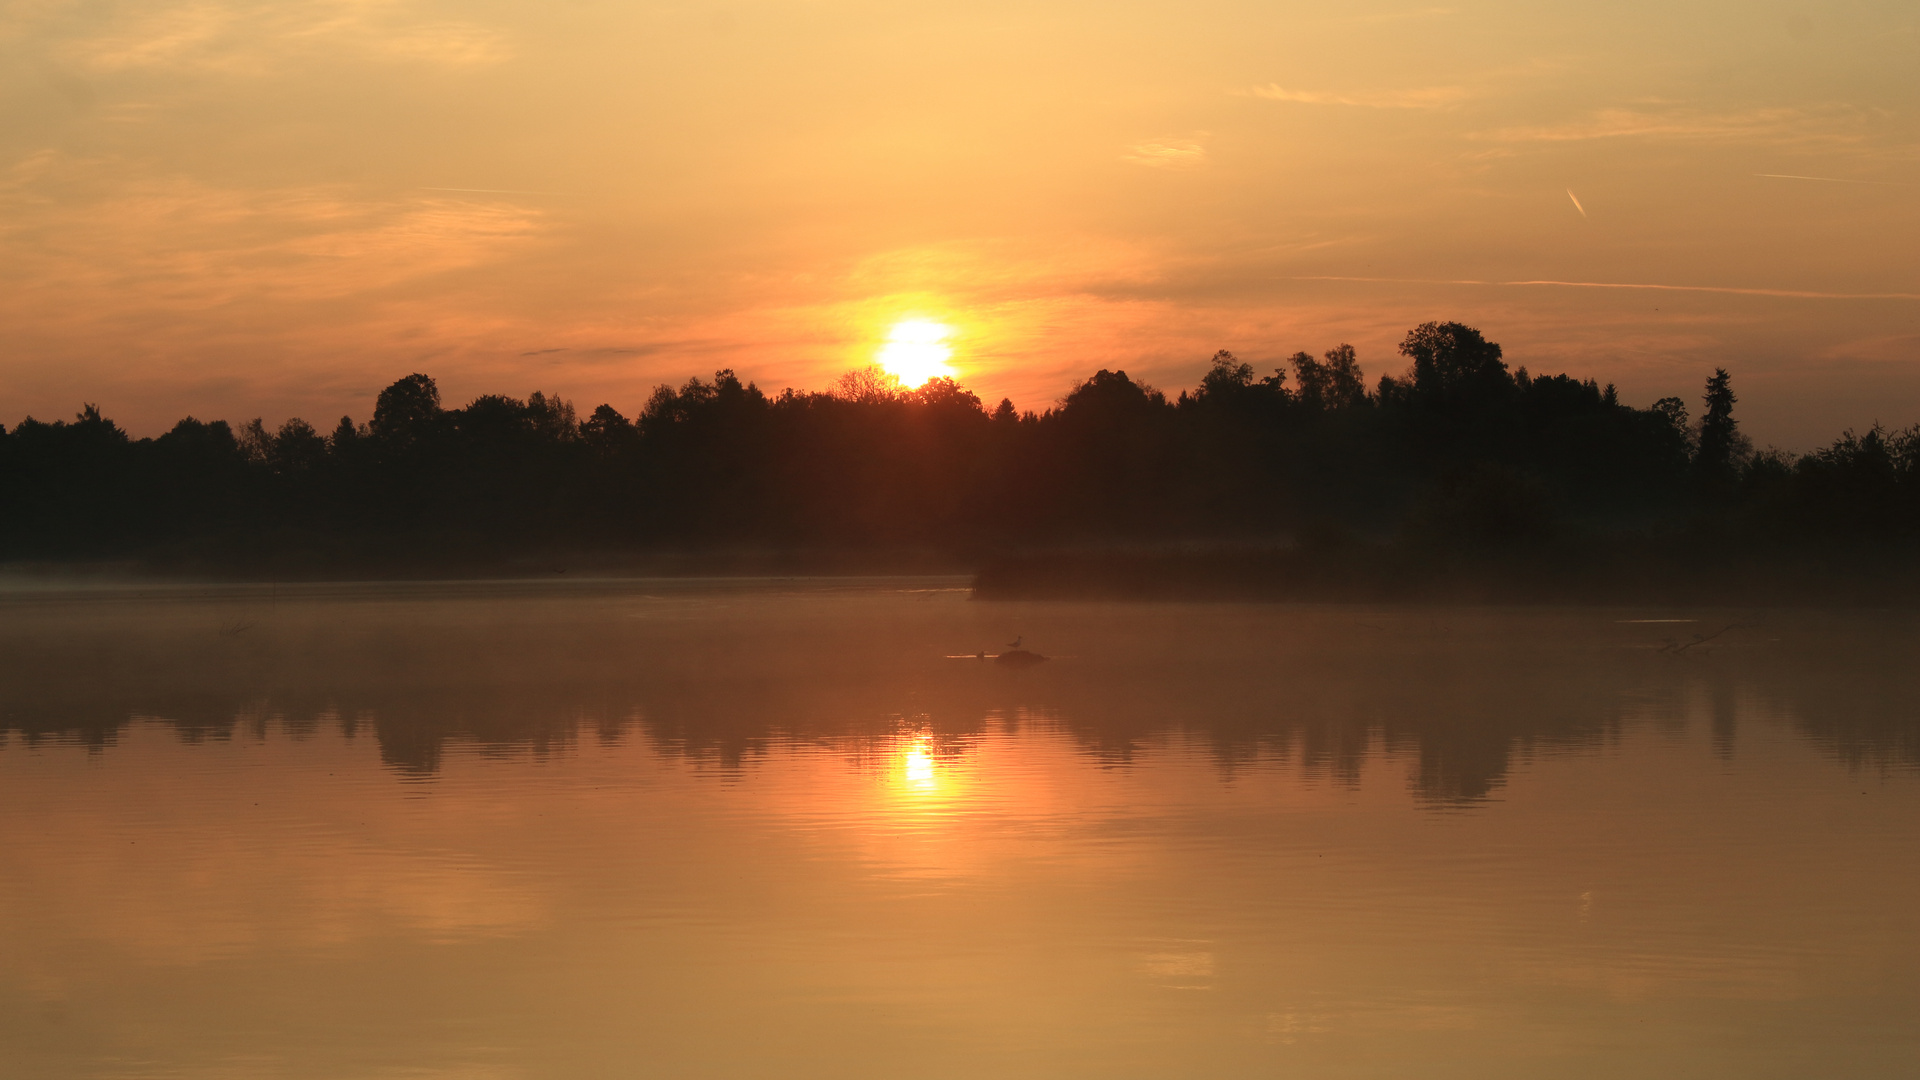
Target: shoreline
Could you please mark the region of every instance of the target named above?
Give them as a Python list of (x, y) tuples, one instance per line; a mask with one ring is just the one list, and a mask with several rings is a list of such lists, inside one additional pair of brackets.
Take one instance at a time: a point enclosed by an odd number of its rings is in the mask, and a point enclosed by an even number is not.
[(1920, 608), (1920, 559), (1887, 552), (1802, 554), (1686, 552), (1646, 545), (1591, 546), (1502, 553), (1464, 553), (1387, 545), (1326, 550), (1256, 548), (1201, 551), (1064, 551), (1006, 556), (988, 561), (974, 578), (975, 600), (1409, 604), (1440, 606), (1644, 606)]
[(1900, 553), (1692, 556), (1625, 545), (1607, 551), (1554, 549), (1505, 554), (1462, 554), (1386, 545), (1323, 550), (1259, 546), (1173, 549), (1051, 549), (969, 558), (925, 552), (729, 552), (608, 555), (561, 560), (521, 559), (434, 564), (301, 566), (289, 574), (261, 566), (74, 561), (0, 564), (0, 602), (80, 600), (143, 594), (155, 599), (198, 592), (236, 595), (341, 596), (358, 592), (496, 595), (519, 592), (727, 591), (780, 585), (810, 591), (858, 584), (965, 591), (976, 602), (1220, 603), (1345, 605), (1650, 607), (1920, 609), (1920, 561)]

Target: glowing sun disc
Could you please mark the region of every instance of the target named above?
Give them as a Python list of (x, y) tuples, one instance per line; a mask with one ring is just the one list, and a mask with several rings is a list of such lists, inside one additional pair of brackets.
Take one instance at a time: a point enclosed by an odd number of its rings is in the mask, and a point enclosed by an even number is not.
[(945, 341), (952, 333), (951, 328), (943, 324), (925, 320), (905, 320), (894, 325), (889, 334), (888, 340), (880, 349), (877, 356), (878, 363), (905, 386), (916, 387), (935, 377), (950, 377), (956, 373), (947, 362), (952, 351)]

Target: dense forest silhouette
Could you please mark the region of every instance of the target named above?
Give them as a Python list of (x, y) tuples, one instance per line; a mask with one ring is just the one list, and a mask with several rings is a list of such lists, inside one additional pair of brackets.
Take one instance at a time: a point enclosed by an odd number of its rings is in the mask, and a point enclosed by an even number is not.
[(938, 552), (955, 564), (987, 568), (982, 587), (1016, 593), (1123, 584), (1137, 592), (1186, 576), (1183, 588), (1275, 575), (1336, 590), (1383, 591), (1496, 565), (1514, 581), (1536, 583), (1575, 566), (1610, 565), (1610, 583), (1690, 580), (1715, 567), (1789, 564), (1812, 576), (1906, 574), (1920, 533), (1920, 427), (1847, 433), (1815, 453), (1756, 452), (1738, 427), (1728, 372), (1707, 378), (1696, 421), (1687, 402), (1671, 397), (1638, 409), (1594, 381), (1508, 368), (1500, 346), (1461, 323), (1424, 323), (1399, 345), (1407, 368), (1368, 385), (1351, 346), (1295, 355), (1265, 376), (1223, 350), (1196, 387), (1170, 397), (1118, 371), (1099, 370), (1045, 412), (1019, 412), (1005, 399), (992, 408), (949, 378), (904, 390), (874, 369), (848, 374), (827, 391), (766, 393), (729, 371), (658, 389), (633, 418), (603, 404), (584, 417), (558, 398), (487, 396), (447, 409), (432, 378), (413, 373), (383, 390), (366, 424), (343, 417), (327, 432), (296, 418), (278, 428), (185, 418), (161, 437), (135, 440), (89, 404), (71, 421), (28, 420), (0, 433), (0, 560), (135, 560), (151, 567), (272, 573), (463, 572), (520, 557), (560, 568), (590, 552)]

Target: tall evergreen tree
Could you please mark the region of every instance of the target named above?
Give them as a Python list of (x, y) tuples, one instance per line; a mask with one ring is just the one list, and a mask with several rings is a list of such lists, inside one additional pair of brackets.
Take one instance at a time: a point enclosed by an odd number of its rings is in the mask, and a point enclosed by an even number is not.
[(1745, 439), (1739, 432), (1732, 412), (1737, 399), (1730, 386), (1730, 374), (1723, 368), (1716, 368), (1715, 373), (1706, 382), (1704, 402), (1705, 411), (1701, 418), (1695, 466), (1703, 478), (1711, 484), (1724, 484), (1732, 480), (1747, 448)]

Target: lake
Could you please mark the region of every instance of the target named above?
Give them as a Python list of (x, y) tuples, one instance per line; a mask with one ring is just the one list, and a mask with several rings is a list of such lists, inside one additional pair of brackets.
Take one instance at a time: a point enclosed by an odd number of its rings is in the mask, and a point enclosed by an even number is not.
[[(388, 1079), (685, 1077), (1907, 1077), (1920, 1067), (1920, 621), (1888, 612), (975, 603), (959, 579), (907, 579), (7, 588), (0, 603), (0, 1076)], [(981, 659), (1016, 641), (1050, 659), (1025, 669)]]

